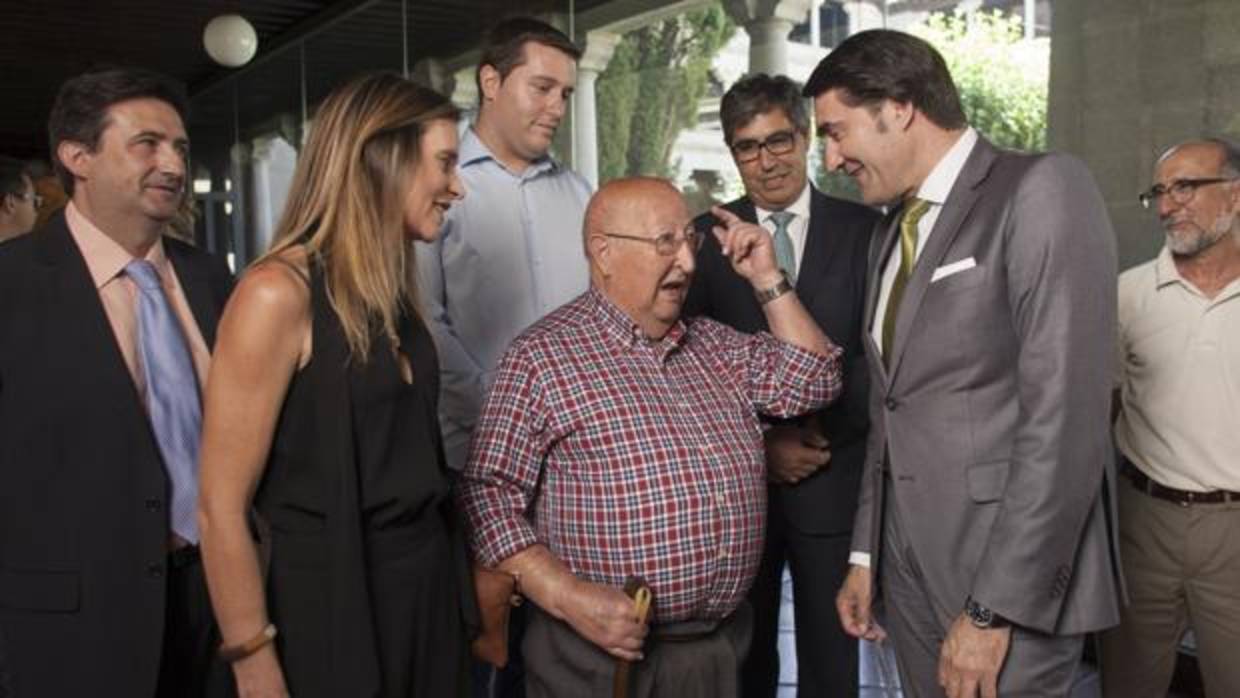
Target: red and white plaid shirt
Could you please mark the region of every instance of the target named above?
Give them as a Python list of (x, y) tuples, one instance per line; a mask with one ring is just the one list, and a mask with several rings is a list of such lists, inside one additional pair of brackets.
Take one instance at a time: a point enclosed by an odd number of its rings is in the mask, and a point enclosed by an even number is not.
[(731, 613), (747, 593), (760, 561), (766, 509), (766, 479), (762, 428), (758, 414), (787, 418), (817, 409), (835, 399), (841, 389), (840, 348), (823, 357), (782, 342), (768, 334), (746, 335), (704, 317), (677, 324), (661, 342), (648, 341), (631, 319), (593, 288), (526, 330), (507, 350), (476, 429), (460, 489), (477, 559), (490, 567), (537, 542), (544, 544), (581, 579), (621, 587), (629, 575), (641, 575), (653, 588), (658, 622), (721, 618)]

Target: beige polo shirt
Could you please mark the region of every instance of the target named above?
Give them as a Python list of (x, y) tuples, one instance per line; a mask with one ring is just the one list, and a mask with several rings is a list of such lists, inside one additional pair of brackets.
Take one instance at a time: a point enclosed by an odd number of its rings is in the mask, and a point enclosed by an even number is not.
[(1153, 480), (1170, 487), (1192, 491), (1225, 490), (1240, 491), (1240, 279), (1235, 280), (1210, 300), (1178, 273), (1169, 250), (1164, 248), (1156, 259), (1120, 274), (1118, 293), (1117, 385), (1122, 391), (1122, 412), (1115, 426), (1117, 443), (1121, 451)]

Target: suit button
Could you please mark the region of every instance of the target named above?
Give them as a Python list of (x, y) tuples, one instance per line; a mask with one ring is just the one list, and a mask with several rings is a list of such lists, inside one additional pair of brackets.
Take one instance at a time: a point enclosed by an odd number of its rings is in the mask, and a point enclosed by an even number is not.
[(162, 504), (161, 500), (157, 499), (147, 499), (145, 502), (145, 507), (148, 512), (154, 512), (156, 513), (162, 511)]
[(897, 400), (893, 398), (887, 398), (885, 401), (885, 407), (890, 411), (895, 411), (899, 404)]
[(159, 579), (163, 577), (164, 571), (162, 564), (156, 563), (151, 563), (146, 567), (147, 576), (153, 579)]

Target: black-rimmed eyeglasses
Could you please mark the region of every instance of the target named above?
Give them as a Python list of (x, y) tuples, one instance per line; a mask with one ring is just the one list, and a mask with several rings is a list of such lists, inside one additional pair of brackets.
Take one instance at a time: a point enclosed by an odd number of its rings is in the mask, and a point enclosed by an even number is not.
[(638, 241), (653, 244), (657, 253), (663, 256), (671, 256), (676, 254), (682, 245), (688, 245), (695, 254), (701, 248), (704, 236), (691, 226), (679, 233), (673, 232), (666, 232), (652, 238), (648, 237), (615, 233), (602, 233), (606, 237)]
[(761, 150), (765, 148), (770, 154), (775, 156), (787, 154), (794, 149), (797, 135), (795, 131), (787, 130), (773, 133), (762, 140), (746, 139), (734, 142), (731, 146), (732, 153), (737, 161), (741, 163), (750, 162), (758, 158)]
[(1236, 181), (1236, 178), (1215, 177), (1217, 178), (1210, 178), (1177, 179), (1167, 185), (1159, 184), (1155, 185), (1138, 197), (1141, 204), (1145, 209), (1155, 209), (1159, 198), (1165, 195), (1177, 204), (1183, 205), (1192, 200), (1197, 189), (1204, 186), (1221, 183)]

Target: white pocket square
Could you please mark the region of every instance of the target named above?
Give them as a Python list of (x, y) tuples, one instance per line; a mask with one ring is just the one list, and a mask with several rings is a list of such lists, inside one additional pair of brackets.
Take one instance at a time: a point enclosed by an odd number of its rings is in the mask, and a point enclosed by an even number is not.
[(932, 273), (931, 284), (947, 277), (967, 270), (975, 267), (976, 263), (973, 257), (969, 257), (939, 267)]

